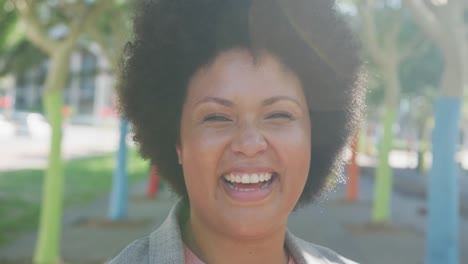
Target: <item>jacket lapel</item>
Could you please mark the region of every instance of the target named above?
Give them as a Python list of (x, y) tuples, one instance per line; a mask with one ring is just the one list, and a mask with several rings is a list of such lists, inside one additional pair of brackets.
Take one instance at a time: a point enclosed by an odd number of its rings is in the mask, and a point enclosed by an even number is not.
[(293, 257), (297, 264), (322, 264), (329, 263), (325, 257), (314, 247), (309, 243), (302, 240), (292, 234), (287, 230), (285, 240), (286, 246)]
[(150, 235), (149, 246), (149, 264), (181, 264), (185, 263), (183, 251), (183, 243), (180, 229), (178, 223), (178, 219), (177, 214), (180, 209), (181, 205), (181, 201), (179, 201), (171, 210), (168, 217), (161, 226)]

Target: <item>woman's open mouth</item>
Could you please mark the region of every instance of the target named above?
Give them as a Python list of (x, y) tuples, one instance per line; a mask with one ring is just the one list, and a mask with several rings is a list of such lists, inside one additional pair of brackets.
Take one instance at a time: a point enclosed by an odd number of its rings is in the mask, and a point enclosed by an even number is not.
[(235, 200), (248, 202), (249, 201), (255, 201), (260, 200), (266, 197), (271, 192), (273, 184), (278, 177), (277, 173), (273, 172), (263, 172), (261, 173), (230, 173), (223, 176), (223, 182), (224, 188), (228, 195)]

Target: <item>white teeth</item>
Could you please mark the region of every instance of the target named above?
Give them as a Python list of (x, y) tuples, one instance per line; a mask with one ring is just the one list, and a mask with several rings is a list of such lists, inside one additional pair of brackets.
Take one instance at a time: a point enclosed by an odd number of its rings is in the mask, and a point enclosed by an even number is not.
[(250, 183), (258, 183), (259, 182), (259, 178), (257, 174), (253, 174), (251, 178), (250, 179)]
[(250, 183), (250, 178), (248, 174), (243, 174), (242, 177), (242, 183), (246, 184), (249, 183)]
[(262, 173), (260, 174), (259, 175), (259, 181), (262, 182), (265, 180), (264, 174)]
[(225, 180), (226, 180), (230, 182), (237, 183), (249, 184), (269, 181), (272, 177), (272, 173), (259, 173), (249, 174), (246, 173), (242, 174), (235, 174), (237, 175), (232, 174), (228, 174), (224, 176)]

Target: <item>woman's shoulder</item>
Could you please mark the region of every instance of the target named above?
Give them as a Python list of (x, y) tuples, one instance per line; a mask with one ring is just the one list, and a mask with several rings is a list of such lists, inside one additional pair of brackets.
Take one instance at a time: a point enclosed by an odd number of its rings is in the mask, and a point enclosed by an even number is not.
[(115, 257), (109, 264), (139, 264), (158, 263), (162, 264), (183, 263), (183, 244), (177, 218), (177, 216), (182, 206), (178, 201), (175, 206), (171, 210), (165, 221), (154, 231), (147, 237), (134, 241)]
[(359, 264), (338, 254), (332, 250), (328, 248), (305, 241), (296, 236), (292, 234), (288, 231), (286, 235), (286, 245), (288, 249), (295, 259), (296, 263), (322, 263), (345, 264)]
[(149, 263), (149, 237), (145, 237), (134, 241), (130, 244), (107, 264), (122, 264), (141, 263), (141, 264), (145, 263)]

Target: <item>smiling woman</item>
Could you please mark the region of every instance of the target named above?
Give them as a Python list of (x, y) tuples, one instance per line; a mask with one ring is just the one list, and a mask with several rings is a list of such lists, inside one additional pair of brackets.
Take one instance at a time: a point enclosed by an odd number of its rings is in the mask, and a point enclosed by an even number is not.
[(135, 39), (126, 47), (119, 89), (122, 112), (133, 124), (136, 139), (143, 155), (159, 168), (160, 173), (181, 197), (163, 225), (146, 238), (133, 242), (110, 263), (353, 263), (330, 250), (301, 240), (287, 231), (287, 219), (293, 210), (312, 201), (322, 190), (328, 175), (338, 173), (343, 163), (342, 152), (354, 130), (362, 108), (363, 87), (360, 81), (360, 63), (358, 49), (346, 25), (335, 12), (333, 0), (160, 0), (138, 2), (134, 23)]

